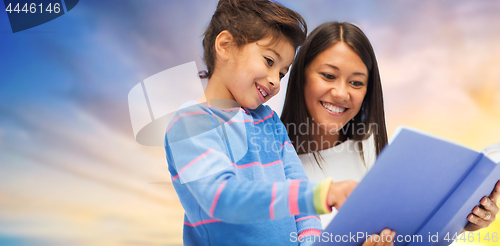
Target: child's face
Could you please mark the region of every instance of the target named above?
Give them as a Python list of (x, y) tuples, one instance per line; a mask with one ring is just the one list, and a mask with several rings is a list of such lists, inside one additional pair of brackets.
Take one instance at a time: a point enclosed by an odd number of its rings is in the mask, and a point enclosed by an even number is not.
[(225, 86), (229, 91), (234, 99), (244, 108), (254, 109), (278, 93), (280, 86), (280, 81), (288, 71), (289, 67), (293, 60), (295, 53), (293, 46), (287, 41), (281, 41), (270, 46), (268, 45), (272, 38), (265, 38), (256, 42), (247, 44), (240, 48), (233, 48), (229, 64), (224, 72), (226, 77)]
[(308, 66), (305, 71), (305, 77), (306, 81), (304, 90), (306, 105), (309, 112), (315, 123), (320, 124), (321, 127), (329, 133), (336, 133), (350, 120), (359, 112), (367, 90), (369, 72), (362, 60), (352, 48), (343, 42), (338, 42), (321, 52)]

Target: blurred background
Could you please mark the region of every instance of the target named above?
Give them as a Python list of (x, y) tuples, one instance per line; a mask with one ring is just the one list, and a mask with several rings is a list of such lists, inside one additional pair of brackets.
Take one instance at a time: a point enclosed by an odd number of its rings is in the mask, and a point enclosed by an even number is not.
[[(163, 148), (143, 146), (135, 141), (129, 116), (127, 96), (132, 87), (149, 77), (166, 69), (195, 60), (198, 68), (203, 69), (201, 40), (217, 4), (215, 0), (150, 0), (82, 1), (68, 13), (48, 23), (13, 34), (5, 11), (0, 11), (0, 245), (182, 245), (183, 210), (171, 185)], [(298, 0), (280, 2), (304, 16), (310, 31), (326, 21), (350, 21), (361, 27), (372, 42), (378, 59), (382, 79), (389, 136), (401, 125), (413, 127), (454, 141), (477, 150), (500, 141), (500, 0), (408, 0), (404, 1), (370, 0)], [(286, 85), (284, 79), (280, 94), (268, 104), (280, 113)], [(500, 232), (500, 222), (495, 222), (481, 234)], [(478, 241), (476, 236), (475, 243), (455, 243), (455, 245), (499, 245), (493, 242)], [(182, 91), (170, 92), (182, 96)]]

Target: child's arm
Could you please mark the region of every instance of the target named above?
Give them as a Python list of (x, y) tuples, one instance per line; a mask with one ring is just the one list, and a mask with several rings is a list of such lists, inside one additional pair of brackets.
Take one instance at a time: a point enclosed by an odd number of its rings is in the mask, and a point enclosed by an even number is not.
[[(314, 193), (313, 188), (315, 184), (307, 181), (300, 181), (291, 186), (292, 181), (278, 182), (252, 181), (236, 178), (236, 171), (225, 154), (216, 149), (215, 138), (203, 141), (212, 147), (203, 152), (199, 146), (186, 146), (178, 145), (172, 148), (171, 154), (182, 148), (196, 154), (188, 163), (180, 158), (175, 158), (175, 165), (179, 175), (173, 177), (173, 182), (180, 182), (177, 184), (187, 187), (196, 201), (209, 216), (231, 223), (244, 223), (264, 219), (278, 219), (299, 213), (312, 215), (317, 213), (313, 201)], [(298, 192), (295, 200), (288, 202), (290, 188), (298, 186)], [(297, 204), (296, 210), (291, 210), (290, 203)], [(211, 170), (220, 170), (213, 174), (207, 173)]]
[[(279, 219), (286, 216), (302, 214), (313, 215), (322, 212), (321, 208), (315, 207), (314, 199), (315, 195), (320, 199), (318, 189), (314, 192), (315, 183), (307, 181), (293, 181), (289, 180), (282, 182), (251, 181), (237, 177), (237, 169), (228, 157), (224, 135), (220, 127), (211, 129), (198, 130), (206, 124), (214, 119), (207, 113), (188, 112), (180, 115), (191, 116), (174, 118), (174, 123), (168, 128), (166, 146), (167, 156), (170, 166), (174, 167), (173, 178), (174, 185), (182, 186), (188, 189), (190, 194), (186, 195), (194, 198), (193, 202), (198, 203), (207, 215), (231, 223), (244, 223), (264, 219)], [(326, 208), (326, 198), (323, 194), (321, 205)], [(200, 126), (199, 122), (205, 122)]]

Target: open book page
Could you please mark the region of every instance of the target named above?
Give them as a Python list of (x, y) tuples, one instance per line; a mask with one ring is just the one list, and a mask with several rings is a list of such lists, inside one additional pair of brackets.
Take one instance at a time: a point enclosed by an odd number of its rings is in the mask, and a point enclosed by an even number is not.
[(500, 164), (500, 142), (489, 146), (482, 151), (484, 155), (491, 159), (494, 162), (498, 164)]

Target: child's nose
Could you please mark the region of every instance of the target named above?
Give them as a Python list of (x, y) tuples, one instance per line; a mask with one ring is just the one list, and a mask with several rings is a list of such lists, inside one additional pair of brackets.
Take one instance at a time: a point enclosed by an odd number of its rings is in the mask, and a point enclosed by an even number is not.
[(280, 78), (279, 74), (276, 76), (270, 76), (268, 77), (268, 81), (273, 90), (279, 89), (280, 83)]

